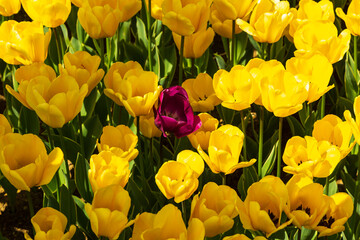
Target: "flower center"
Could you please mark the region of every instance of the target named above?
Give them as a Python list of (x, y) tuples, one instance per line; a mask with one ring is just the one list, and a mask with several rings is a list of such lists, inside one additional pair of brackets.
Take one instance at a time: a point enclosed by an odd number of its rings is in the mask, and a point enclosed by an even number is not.
[(331, 228), (331, 226), (335, 221), (335, 219), (331, 216), (330, 216), (329, 220), (325, 214), (319, 223), (318, 226), (323, 226), (329, 228)]
[(268, 210), (268, 214), (270, 218), (274, 224), (275, 225), (277, 225), (279, 219), (277, 218), (276, 217), (270, 210)]

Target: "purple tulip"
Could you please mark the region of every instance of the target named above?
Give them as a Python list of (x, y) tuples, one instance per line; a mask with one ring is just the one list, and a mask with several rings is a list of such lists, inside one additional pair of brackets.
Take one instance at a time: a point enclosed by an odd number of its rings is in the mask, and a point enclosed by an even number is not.
[(165, 89), (160, 93), (159, 100), (158, 108), (154, 110), (155, 118), (155, 125), (163, 132), (163, 136), (167, 137), (168, 134), (172, 133), (178, 138), (186, 136), (200, 128), (201, 124), (200, 118), (194, 114), (191, 106), (189, 102), (187, 93), (183, 87), (179, 86), (175, 86)]

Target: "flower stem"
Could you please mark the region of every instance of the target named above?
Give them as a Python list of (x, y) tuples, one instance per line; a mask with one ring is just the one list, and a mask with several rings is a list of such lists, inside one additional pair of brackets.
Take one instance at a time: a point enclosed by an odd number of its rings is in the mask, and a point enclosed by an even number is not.
[(81, 113), (79, 113), (78, 116), (78, 120), (80, 135), (79, 137), (80, 141), (81, 153), (85, 159), (86, 157), (85, 158), (84, 142), (82, 128), (82, 122)]
[(58, 58), (58, 64), (61, 64), (62, 55), (61, 53), (59, 39), (56, 29), (57, 28), (52, 28), (54, 36), (55, 36), (56, 45)]
[(68, 162), (66, 151), (64, 139), (63, 133), (61, 128), (57, 129), (59, 130), (60, 136), (61, 147), (63, 151), (65, 164), (66, 168), (66, 174), (68, 186), (69, 190), (70, 188), (70, 172)]
[[(46, 124), (48, 134), (48, 138), (50, 149), (51, 150), (55, 149), (54, 148), (54, 143), (53, 138), (51, 132), (51, 128), (47, 125)], [(55, 175), (57, 187), (57, 199), (59, 202), (60, 198), (60, 180), (59, 171), (57, 171)]]
[(280, 155), (282, 155), (281, 150), (282, 134), (283, 119), (281, 116), (279, 119), (279, 130), (278, 141), (277, 158), (277, 177), (280, 177), (281, 173), (281, 160), (282, 156)]
[(222, 173), (220, 174), (222, 178), (222, 185), (226, 185), (226, 177), (225, 173)]
[(246, 142), (246, 132), (245, 121), (243, 111), (240, 111), (241, 122), (242, 130), (244, 135), (243, 146), (243, 153), (244, 161), (247, 161), (247, 157)]
[(179, 80), (178, 84), (180, 87), (183, 81), (183, 56), (184, 48), (185, 36), (181, 36), (181, 42), (180, 51), (179, 56), (180, 54), (179, 65)]
[(321, 105), (320, 114), (321, 120), (325, 115), (325, 109), (326, 95), (324, 94), (321, 98)]
[(355, 80), (357, 83), (359, 87), (359, 83), (357, 71), (357, 37), (358, 36), (354, 35), (354, 54), (353, 52), (354, 56), (354, 68)]
[(236, 43), (235, 42), (235, 20), (233, 20), (232, 23), (232, 33), (231, 48), (231, 60), (232, 66), (235, 66), (236, 65), (235, 52)]
[(140, 116), (135, 117), (137, 118), (136, 124), (137, 130), (138, 144), (139, 152), (138, 161), (138, 165), (140, 172), (142, 176), (145, 176), (144, 170), (141, 157), (140, 156), (141, 153), (144, 153), (142, 147), (141, 140), (140, 136), (141, 138), (140, 129)]
[(359, 200), (358, 196), (359, 196), (360, 178), (360, 153), (358, 153), (358, 171), (357, 178), (355, 184), (354, 204), (355, 205), (354, 212), (355, 219), (354, 220), (354, 234), (356, 234), (356, 230), (358, 225), (358, 213), (357, 215), (358, 209), (358, 204), (357, 204)]
[(146, 12), (147, 20), (147, 24), (148, 42), (148, 57), (149, 71), (152, 71), (152, 63), (151, 46), (151, 13), (151, 0), (148, 0), (148, 8)]
[(259, 141), (258, 158), (258, 174), (259, 178), (262, 178), (262, 167), (263, 149), (263, 137), (264, 119), (264, 109), (261, 105), (260, 107), (260, 116), (259, 123), (260, 121), (259, 130)]
[(181, 202), (182, 211), (184, 222), (186, 222), (187, 218), (186, 211), (185, 200)]
[[(26, 191), (26, 194), (28, 202), (29, 207), (30, 219), (34, 216), (34, 208), (32, 199), (31, 194), (31, 188), (30, 191)], [(36, 233), (35, 232), (34, 228), (32, 228), (33, 232), (34, 237)]]

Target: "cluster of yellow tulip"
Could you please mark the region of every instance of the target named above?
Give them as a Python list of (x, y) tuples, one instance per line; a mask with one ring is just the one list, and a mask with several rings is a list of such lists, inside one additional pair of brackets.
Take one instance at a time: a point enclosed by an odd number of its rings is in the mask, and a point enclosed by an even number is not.
[[(355, 37), (352, 61), (350, 53), (351, 35), (360, 35), (360, 0), (351, 0), (346, 14), (329, 0), (300, 0), (296, 7), (286, 0), (68, 0), (0, 0), (0, 13), (3, 17), (0, 29), (0, 57), (6, 64), (15, 65), (8, 76), (9, 66), (1, 67), (6, 91), (21, 103), (21, 110), (17, 109), (19, 104), (9, 102), (5, 114), (0, 116), (0, 181), (4, 177), (17, 189), (30, 192), (32, 187), (42, 186), (44, 191), (44, 206), (31, 219), (34, 229), (34, 239), (70, 239), (74, 237), (144, 240), (164, 239), (197, 240), (216, 237), (225, 240), (272, 239), (282, 231), (288, 238), (306, 229), (319, 237), (344, 234), (347, 239), (359, 237), (360, 232), (350, 226), (359, 223), (358, 208), (360, 185), (360, 169), (342, 161), (350, 155), (359, 155), (360, 135), (360, 82), (357, 67), (357, 42)], [(26, 120), (26, 110), (35, 114), (44, 124), (37, 135), (22, 131), (21, 122)], [(280, 118), (277, 142), (272, 118), (268, 117), (267, 148), (273, 149), (263, 165), (264, 111), (268, 116)], [(335, 106), (340, 107), (325, 116), (325, 96), (332, 89), (337, 91)], [(216, 37), (222, 38), (227, 64), (219, 54), (213, 59), (210, 47)], [(282, 155), (282, 119), (287, 118), (292, 131)], [(179, 87), (171, 83), (177, 60), (169, 52), (179, 49)], [(4, 18), (18, 13), (21, 7), (33, 22), (19, 22)], [(330, 188), (340, 174), (347, 193)], [(236, 187), (226, 185), (231, 174), (241, 176)], [(192, 59), (190, 71), (183, 70), (184, 65), (183, 57)], [(347, 28), (338, 33), (341, 25), (335, 22), (336, 16), (344, 20)], [(194, 59), (206, 60), (205, 68), (196, 64)], [(70, 174), (69, 162), (74, 165), (74, 180)], [(354, 120), (347, 108), (353, 103)], [(314, 111), (312, 104), (321, 98), (321, 102)], [(345, 71), (340, 70), (341, 61), (346, 61)], [(31, 239), (33, 233), (25, 233), (25, 239)], [(148, 56), (143, 59), (143, 49), (148, 50)], [(285, 184), (280, 175), (290, 178)], [(147, 30), (142, 20), (146, 14)], [(51, 52), (51, 48), (57, 48), (56, 56)], [(239, 35), (244, 36), (245, 41), (240, 42)], [(278, 176), (270, 175), (274, 168)], [(301, 134), (297, 135), (295, 129), (299, 127)], [(342, 99), (346, 106), (342, 106), (338, 99)], [(95, 112), (107, 113), (99, 117)], [(77, 31), (68, 35), (68, 29)], [(259, 124), (259, 133), (254, 129)], [(344, 225), (351, 218), (351, 224)], [(130, 27), (136, 21), (136, 27)]]

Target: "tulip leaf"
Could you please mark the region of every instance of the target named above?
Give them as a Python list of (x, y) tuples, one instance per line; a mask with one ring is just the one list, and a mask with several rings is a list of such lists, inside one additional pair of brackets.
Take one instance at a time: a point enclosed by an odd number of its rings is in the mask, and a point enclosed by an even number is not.
[(248, 41), (247, 33), (246, 32), (242, 32), (240, 33), (235, 35), (236, 39), (236, 51), (235, 55), (236, 59), (236, 63), (239, 63), (244, 56), (245, 56), (247, 47)]
[(146, 51), (138, 46), (129, 42), (121, 41), (123, 48), (122, 50), (124, 51), (125, 57), (127, 60), (131, 60), (139, 62), (139, 63), (142, 67), (146, 61), (147, 55)]
[(275, 143), (277, 144), (274, 144), (272, 149), (269, 155), (265, 161), (265, 162), (262, 167), (261, 174), (261, 178), (262, 178), (267, 175), (271, 174), (272, 171), (275, 165), (277, 153), (277, 148), (278, 142)]
[(82, 108), (81, 111), (81, 115), (83, 118), (85, 120), (93, 116), (93, 113), (97, 102), (101, 95), (98, 89), (96, 88), (94, 88), (89, 95), (84, 99), (84, 103)]
[(263, 51), (259, 43), (256, 41), (254, 39), (251, 35), (248, 35), (249, 40), (251, 44), (259, 54), (260, 56), (264, 56), (265, 53)]
[(360, 81), (360, 77), (358, 73), (358, 71), (354, 71), (355, 64), (349, 52), (348, 51), (346, 55), (345, 66), (345, 78), (344, 76), (345, 84), (345, 91), (347, 98), (351, 100), (353, 102), (355, 97), (359, 95), (359, 92), (357, 80)]
[(299, 136), (304, 137), (305, 135), (305, 130), (301, 124), (296, 118), (292, 116), (287, 116), (286, 119), (288, 123), (291, 130), (292, 137), (293, 136)]
[(144, 49), (147, 49), (148, 43), (148, 41), (146, 29), (144, 22), (138, 17), (136, 17), (136, 21), (137, 39), (138, 41)]
[(78, 227), (86, 234), (89, 239), (98, 239), (94, 233), (92, 232), (91, 227), (90, 221), (85, 211), (85, 205), (84, 201), (79, 198), (75, 196), (73, 196), (73, 198), (76, 208), (76, 217), (77, 227)]
[(12, 210), (15, 210), (16, 200), (17, 193), (17, 189), (9, 182), (6, 177), (2, 175), (1, 170), (0, 173), (0, 185), (5, 191), (7, 195), (9, 200), (9, 204)]
[(347, 191), (348, 192), (353, 196), (354, 196), (355, 190), (355, 181), (354, 179), (350, 174), (343, 171), (339, 172), (341, 173), (341, 177)]
[(32, 133), (36, 135), (38, 135), (40, 131), (40, 122), (38, 117), (35, 111), (30, 110), (27, 108), (23, 106), (22, 106), (20, 111), (19, 122), (19, 129), (20, 133), (24, 134), (27, 133)]
[(62, 148), (63, 153), (65, 150), (66, 152), (67, 158), (73, 163), (75, 163), (77, 156), (78, 152), (82, 151), (81, 150), (80, 145), (72, 139), (66, 136), (64, 136), (64, 141), (65, 149), (61, 147), (60, 136), (58, 135), (53, 135), (52, 138), (53, 136), (55, 146)]
[(141, 212), (149, 206), (149, 201), (141, 189), (133, 179), (133, 177), (130, 177), (127, 185), (127, 189), (131, 198), (134, 203), (136, 211), (139, 213)]
[(54, 197), (53, 193), (49, 187), (47, 186), (49, 185), (45, 185), (41, 186), (42, 190), (43, 190), (44, 194), (43, 206), (46, 206), (51, 207), (55, 209), (59, 210), (59, 203), (60, 199), (58, 200)]
[(172, 81), (174, 76), (177, 64), (177, 55), (176, 48), (174, 44), (171, 45), (163, 48), (160, 47), (159, 58), (160, 56), (161, 66), (160, 79), (159, 83), (164, 87), (162, 88), (166, 88), (170, 87)]
[(221, 56), (216, 53), (214, 55), (216, 63), (217, 63), (218, 69), (224, 69), (226, 68), (226, 64), (224, 59), (221, 57), (223, 56)]
[(346, 98), (339, 96), (336, 100), (336, 112), (341, 113), (341, 114), (346, 110), (348, 110), (353, 113), (353, 102)]
[(76, 214), (75, 204), (72, 196), (70, 191), (69, 190), (65, 185), (61, 185), (60, 190), (60, 211), (66, 216), (68, 220), (68, 224), (67, 227), (68, 227), (76, 222)]
[(97, 140), (100, 136), (102, 132), (103, 127), (97, 115), (94, 115), (94, 116), (85, 121), (83, 125), (82, 126), (82, 130), (84, 141), (84, 147), (85, 155), (84, 157), (88, 160), (93, 153), (93, 152), (96, 146), (96, 142)]
[(79, 153), (76, 161), (75, 168), (75, 182), (77, 189), (82, 197), (88, 202), (92, 202), (92, 198), (93, 194), (92, 192), (92, 188), (90, 184), (88, 175), (89, 165), (88, 161)]
[(304, 240), (312, 240), (317, 239), (317, 232), (314, 230), (309, 229), (302, 227), (301, 232), (301, 238), (299, 239)]

